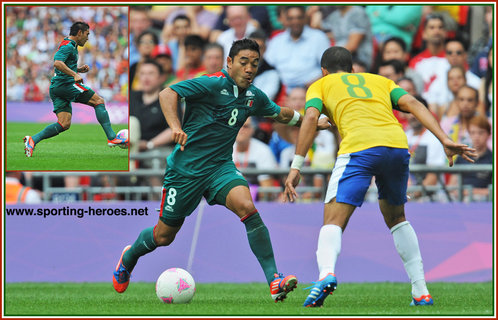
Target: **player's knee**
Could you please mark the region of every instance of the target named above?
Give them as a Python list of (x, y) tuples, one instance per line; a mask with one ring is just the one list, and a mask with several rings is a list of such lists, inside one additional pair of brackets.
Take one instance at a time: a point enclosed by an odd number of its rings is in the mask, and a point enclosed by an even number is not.
[(95, 99), (95, 105), (105, 104), (105, 102), (103, 98), (99, 96)]
[(167, 246), (170, 244), (174, 241), (176, 235), (174, 234), (158, 234), (156, 236), (154, 240), (155, 240), (157, 246)]
[(64, 132), (65, 131), (69, 129), (71, 125), (71, 121), (59, 121), (59, 122), (63, 128)]
[(237, 209), (239, 216), (246, 216), (254, 212), (256, 209), (253, 202), (249, 200), (245, 201), (242, 201), (237, 207)]

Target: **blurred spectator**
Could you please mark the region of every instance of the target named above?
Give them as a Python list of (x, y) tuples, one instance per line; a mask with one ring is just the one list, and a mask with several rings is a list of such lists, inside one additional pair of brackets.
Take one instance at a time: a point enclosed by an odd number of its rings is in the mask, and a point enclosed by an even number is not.
[(76, 21), (84, 18), (92, 27), (89, 39), (85, 46), (79, 48), (79, 64), (86, 64), (90, 66), (91, 72), (81, 75), (87, 85), (89, 80), (94, 82), (90, 84), (93, 90), (100, 91), (103, 87), (110, 91), (109, 96), (122, 99), (121, 92), (125, 92), (127, 98), (128, 78), (127, 68), (119, 67), (128, 62), (128, 6), (116, 7), (95, 6), (91, 7), (77, 6), (40, 6), (6, 6), (6, 24), (5, 37), (6, 51), (7, 97), (8, 101), (16, 100), (45, 101), (49, 100), (48, 90), (53, 72), (53, 54), (64, 37), (67, 29)]
[[(469, 133), (469, 120), (477, 114), (478, 96), (478, 91), (466, 85), (458, 90), (456, 97), (456, 103), (459, 112), (458, 115), (445, 117), (441, 121), (441, 127), (450, 137), (454, 141), (472, 146), (472, 142)], [(492, 150), (492, 138), (488, 139), (488, 147)]]
[[(271, 35), (272, 27), (268, 10), (268, 6), (255, 5), (253, 6), (247, 6), (250, 17), (251, 17), (250, 22), (255, 28), (259, 28), (265, 31), (266, 34)], [(231, 27), (229, 21), (227, 17), (227, 13), (229, 6), (223, 6), (223, 9), (218, 18), (218, 20), (214, 27), (211, 34), (211, 41), (216, 41), (220, 33), (227, 30)]]
[(162, 85), (164, 81), (164, 74), (160, 65), (156, 62), (152, 60), (148, 60), (143, 62), (137, 77), (140, 83), (141, 91), (132, 91), (130, 95), (130, 115), (135, 117), (139, 120), (140, 128), (140, 132), (133, 131), (129, 133), (132, 135), (139, 135), (139, 151), (144, 151), (153, 149), (162, 146), (171, 145), (173, 141), (169, 127), (162, 112), (159, 101), (159, 93), (162, 89)]
[(286, 86), (288, 92), (295, 87), (306, 87), (321, 76), (320, 60), (323, 53), (330, 45), (330, 41), (324, 32), (308, 27), (305, 20), (305, 9), (301, 6), (289, 6), (285, 8), (285, 16), (288, 27), (285, 31), (277, 35), (269, 41), (267, 50), (264, 57), (270, 65), (276, 68), (284, 85)]
[(176, 76), (173, 70), (171, 54), (170, 48), (163, 44), (161, 44), (156, 46), (151, 55), (154, 61), (161, 65), (163, 74), (165, 80), (162, 86), (165, 87), (171, 84), (176, 81)]
[(334, 45), (344, 47), (352, 53), (353, 57), (365, 63), (369, 71), (373, 64), (373, 59), (374, 45), (370, 22), (364, 8), (360, 6), (340, 6), (338, 10), (333, 11), (330, 15), (323, 20), (322, 25), (322, 29), (330, 32)]
[(422, 6), (418, 5), (367, 5), (365, 10), (369, 18), (373, 34), (380, 48), (386, 40), (392, 37), (399, 37), (406, 43), (406, 51), (410, 52), (414, 36), (417, 31), (422, 15)]
[[(277, 163), (271, 149), (264, 143), (254, 138), (253, 137), (255, 126), (251, 117), (249, 117), (241, 128), (236, 138), (233, 153), (233, 160), (237, 168), (253, 168), (269, 170), (277, 168)], [(255, 179), (247, 178), (249, 185), (257, 185), (265, 187), (272, 186), (273, 184), (273, 180), (270, 175), (264, 174), (266, 175), (258, 175)]]
[(267, 39), (265, 33), (261, 30), (256, 30), (249, 35), (249, 38), (257, 42), (259, 46), (260, 52), (260, 60), (257, 73), (253, 81), (254, 85), (262, 90), (270, 99), (274, 101), (278, 104), (282, 104), (282, 98), (285, 97), (285, 93), (282, 87), (282, 83), (276, 70), (273, 66), (269, 65), (264, 56), (266, 49), (266, 41)]
[(426, 49), (411, 59), (409, 63), (409, 67), (415, 70), (422, 78), (424, 82), (424, 88), (421, 93), (422, 97), (437, 76), (436, 72), (439, 64), (444, 63), (445, 59), (445, 53), (444, 46), (445, 48), (446, 31), (443, 17), (438, 14), (430, 14), (425, 17), (424, 27), (422, 37), (425, 42)]
[(192, 34), (191, 25), (191, 21), (189, 17), (185, 15), (177, 15), (173, 20), (172, 24), (165, 24), (161, 36), (162, 41), (170, 48), (173, 64), (173, 69), (176, 71), (183, 67), (183, 58), (185, 54), (185, 50), (184, 43), (185, 39), (188, 35)]
[[(491, 135), (491, 127), (487, 118), (483, 116), (474, 116), (469, 121), (469, 132), (473, 147), (475, 148), (478, 155), (475, 160), (475, 164), (493, 164), (493, 155), (490, 149), (488, 148), (487, 143)], [(473, 185), (473, 197), (477, 196), (478, 200), (488, 200), (489, 192), (489, 187), (493, 182), (493, 172), (479, 172), (475, 173), (462, 173), (462, 185)], [(454, 164), (463, 164), (467, 165), (471, 164), (459, 156)], [(457, 185), (458, 180), (457, 175), (453, 175), (450, 179), (449, 185)], [(464, 195), (468, 195), (466, 189)]]
[(41, 198), (39, 193), (29, 187), (23, 185), (20, 180), (22, 179), (22, 173), (18, 171), (13, 172), (6, 172), (5, 176), (5, 204), (18, 204), (22, 203), (29, 204), (36, 204), (41, 203)]
[(387, 39), (380, 48), (380, 52), (377, 60), (381, 62), (390, 60), (394, 59), (402, 61), (404, 65), (405, 71), (406, 76), (412, 79), (412, 80), (416, 86), (417, 92), (423, 92), (424, 87), (424, 83), (422, 77), (414, 70), (408, 66), (409, 54), (406, 44), (404, 40), (398, 37), (393, 37)]
[(487, 71), (485, 77), (481, 80), (481, 84), (479, 90), (479, 104), (478, 109), (480, 113), (487, 116), (493, 120), (494, 109), (492, 108), (494, 99), (493, 96), (493, 87), (494, 89), (493, 82), (494, 73), (493, 66), (493, 48), (491, 47), (488, 53), (487, 66)]
[(226, 66), (226, 58), (229, 54), (229, 51), (234, 41), (242, 39), (248, 37), (252, 32), (256, 30), (256, 26), (251, 22), (251, 16), (249, 12), (249, 8), (246, 6), (226, 6), (226, 18), (228, 22), (229, 29), (225, 30), (217, 37), (216, 42), (223, 46), (225, 55), (224, 60)]
[(141, 34), (145, 31), (149, 29), (152, 25), (148, 15), (150, 8), (146, 6), (129, 6), (129, 15), (130, 33), (129, 37), (130, 51), (130, 56), (129, 60), (130, 66), (138, 62), (140, 58), (140, 55), (137, 48), (135, 44), (135, 39)]
[(132, 90), (140, 90), (140, 84), (137, 79), (136, 75), (142, 63), (150, 58), (159, 41), (157, 35), (152, 31), (148, 30), (140, 34), (137, 38), (137, 45), (140, 56), (139, 60), (135, 64), (131, 65), (130, 70), (130, 81)]
[(185, 49), (185, 54), (183, 67), (179, 68), (176, 74), (176, 81), (181, 81), (189, 79), (195, 78), (201, 75), (206, 74), (206, 69), (203, 63), (203, 59), (204, 48), (205, 44), (203, 39), (197, 35), (188, 35), (185, 39), (184, 43)]
[[(408, 127), (406, 131), (407, 139), (409, 147), (410, 159), (410, 164), (422, 164), (430, 166), (444, 166), (446, 163), (446, 156), (443, 147), (437, 138), (428, 130), (421, 123), (412, 113), (406, 113), (406, 118), (408, 122)], [(410, 175), (409, 184), (413, 185), (430, 186), (437, 185), (438, 181), (438, 177), (436, 173), (430, 173), (418, 175)], [(426, 102), (420, 97), (415, 97), (420, 101), (427, 107)], [(418, 192), (413, 195), (415, 197), (419, 197), (422, 193)]]
[(445, 59), (439, 63), (435, 72), (436, 78), (430, 85), (427, 91), (423, 96), (428, 102), (432, 112), (436, 112), (439, 116), (443, 114), (454, 97), (448, 86), (448, 72), (451, 67), (458, 66), (464, 69), (465, 73), (466, 84), (476, 89), (478, 89), (480, 85), (480, 79), (468, 69), (466, 46), (462, 39), (450, 39), (446, 41), (445, 48)]
[[(224, 59), (225, 56), (223, 47), (217, 43), (210, 43), (205, 46), (203, 57), (203, 63), (206, 69), (206, 74), (212, 74), (221, 71), (223, 68), (225, 60)], [(261, 68), (261, 63), (260, 66)]]
[(487, 67), (489, 62), (488, 55), (489, 51), (493, 49), (493, 32), (494, 28), (493, 21), (493, 6), (487, 6), (483, 8), (485, 8), (484, 22), (485, 27), (483, 36), (476, 40), (472, 46), (470, 50), (471, 66), (471, 71), (479, 77), (481, 78), (485, 76), (487, 72)]
[[(408, 93), (413, 96), (419, 96), (414, 81), (409, 77), (405, 77), (398, 78), (397, 84)], [(402, 126), (405, 131), (407, 130), (408, 126), (407, 113), (403, 112), (393, 109), (393, 113)]]
[(352, 65), (354, 74), (355, 73), (363, 73), (368, 72), (368, 70), (367, 65), (363, 62), (357, 59), (354, 59), (353, 61), (353, 65)]
[(402, 62), (398, 60), (389, 60), (381, 63), (378, 70), (378, 74), (387, 78), (395, 82), (397, 82), (400, 78), (404, 77), (404, 67)]
[(213, 28), (214, 28), (218, 18), (218, 6), (187, 5), (185, 6), (164, 6), (153, 6), (153, 10), (152, 14), (155, 19), (165, 21), (163, 26), (167, 29), (164, 30), (165, 35), (171, 33), (171, 27), (175, 18), (181, 15), (187, 16), (189, 18), (191, 27), (191, 34), (197, 34), (207, 41)]
[(457, 115), (459, 112), (455, 97), (460, 88), (461, 88), (467, 84), (466, 82), (465, 71), (463, 67), (459, 66), (453, 66), (448, 70), (447, 75), (447, 90), (441, 92), (441, 95), (445, 94), (445, 98), (440, 98), (441, 104), (434, 104), (430, 105), (431, 110), (436, 114), (438, 119), (442, 119), (443, 116), (447, 116), (449, 117)]

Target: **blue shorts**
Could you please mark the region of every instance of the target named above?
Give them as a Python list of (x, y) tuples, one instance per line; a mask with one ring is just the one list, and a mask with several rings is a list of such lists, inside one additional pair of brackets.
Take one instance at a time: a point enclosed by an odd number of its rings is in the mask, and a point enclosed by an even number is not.
[(384, 147), (375, 147), (353, 153), (347, 154), (342, 154), (338, 156), (330, 179), (325, 200), (326, 204), (336, 197), (336, 202), (347, 203), (358, 207), (362, 205), (366, 193), (371, 183), (372, 177), (375, 177), (375, 181), (379, 192), (379, 199), (386, 199), (392, 205), (401, 205), (407, 202), (406, 194), (409, 171), (409, 163), (410, 155), (407, 149)]

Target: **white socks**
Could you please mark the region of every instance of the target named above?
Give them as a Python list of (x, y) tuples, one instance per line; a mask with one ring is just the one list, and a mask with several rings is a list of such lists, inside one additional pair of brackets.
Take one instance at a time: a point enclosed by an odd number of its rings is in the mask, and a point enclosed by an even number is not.
[(319, 269), (319, 279), (321, 279), (329, 273), (334, 273), (336, 261), (339, 254), (341, 250), (342, 230), (340, 226), (328, 224), (321, 227), (319, 235), (318, 243), (318, 247), (316, 252), (318, 265)]
[(395, 246), (404, 264), (405, 269), (410, 279), (412, 286), (412, 294), (414, 297), (418, 297), (429, 294), (425, 280), (422, 260), (417, 237), (414, 230), (408, 221), (404, 221), (391, 228), (391, 233), (392, 233)]

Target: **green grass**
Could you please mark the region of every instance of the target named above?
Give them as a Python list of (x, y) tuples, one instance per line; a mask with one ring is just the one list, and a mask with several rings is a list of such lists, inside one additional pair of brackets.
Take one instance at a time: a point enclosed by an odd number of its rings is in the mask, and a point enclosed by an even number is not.
[(491, 282), (481, 283), (430, 283), (429, 288), (435, 301), (435, 306), (410, 307), (410, 287), (408, 283), (348, 283), (340, 284), (334, 295), (327, 298), (322, 308), (303, 308), (302, 304), (309, 290), (303, 290), (307, 285), (299, 284), (298, 288), (282, 303), (274, 303), (269, 296), (269, 290), (266, 284), (258, 283), (240, 284), (197, 284), (196, 293), (190, 304), (178, 305), (167, 305), (159, 301), (154, 292), (155, 283), (132, 283), (124, 294), (115, 293), (111, 283), (6, 283), (4, 297), (5, 316), (46, 315), (84, 315), (163, 316), (291, 316), (355, 316), (362, 315), (375, 316), (420, 316), (449, 315), (460, 316), (493, 315), (493, 286)]
[[(82, 170), (86, 171), (109, 170), (128, 170), (128, 150), (119, 148), (108, 148), (107, 139), (101, 126), (97, 124), (72, 124), (69, 130), (49, 139), (45, 139), (37, 145), (31, 158), (25, 157), (23, 139), (24, 135), (33, 135), (45, 128), (48, 124), (32, 123), (20, 123), (8, 122), (6, 126), (6, 170), (34, 171), (49, 170)], [(126, 125), (112, 125), (116, 132), (127, 127)]]

